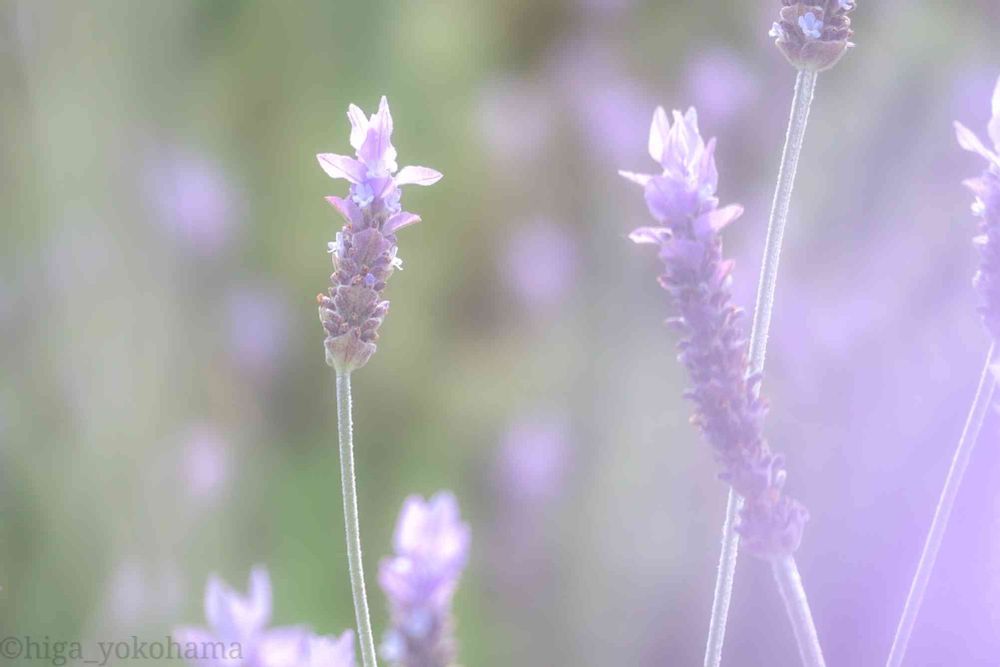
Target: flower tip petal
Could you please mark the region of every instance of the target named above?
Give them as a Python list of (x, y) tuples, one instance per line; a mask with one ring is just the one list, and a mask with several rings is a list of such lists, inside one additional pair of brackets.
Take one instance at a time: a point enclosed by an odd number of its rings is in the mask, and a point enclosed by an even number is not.
[(624, 170), (618, 170), (618, 174), (624, 178), (643, 187), (651, 180), (652, 176), (645, 174), (640, 174)]
[(403, 228), (422, 221), (418, 215), (404, 211), (390, 217), (383, 225), (383, 233), (388, 234), (392, 234)]
[(651, 124), (648, 145), (648, 151), (652, 159), (658, 162), (662, 162), (664, 152), (666, 145), (669, 128), (669, 121), (665, 110), (662, 106), (658, 106), (654, 112)]
[(443, 178), (443, 174), (431, 168), (418, 166), (407, 166), (400, 170), (395, 177), (396, 186), (400, 186), (409, 184), (425, 186), (433, 185)]
[(352, 183), (356, 184), (362, 182), (366, 175), (367, 171), (363, 164), (352, 158), (346, 156), (329, 153), (317, 154), (316, 156), (321, 167), (331, 178), (338, 179), (345, 179)]
[(669, 239), (670, 235), (669, 230), (665, 228), (647, 227), (640, 227), (629, 233), (628, 238), (633, 242), (637, 244), (651, 244), (658, 245)]

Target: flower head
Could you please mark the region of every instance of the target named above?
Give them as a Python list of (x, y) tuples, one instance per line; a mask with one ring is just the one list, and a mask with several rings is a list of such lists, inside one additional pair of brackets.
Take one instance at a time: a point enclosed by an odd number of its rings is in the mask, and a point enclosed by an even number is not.
[(748, 363), (740, 310), (731, 304), (730, 282), (734, 263), (723, 258), (721, 231), (741, 216), (743, 209), (738, 205), (719, 207), (715, 194), (719, 180), (714, 158), (714, 140), (705, 143), (698, 129), (694, 108), (683, 115), (675, 111), (673, 125), (668, 126), (663, 109), (655, 110), (650, 137), (650, 154), (663, 168), (662, 175), (641, 175), (622, 171), (623, 176), (644, 186), (648, 208), (660, 226), (638, 228), (629, 235), (635, 243), (656, 245), (666, 269), (659, 282), (670, 293), (681, 316), (672, 321), (685, 337), (679, 345), (679, 359), (686, 368), (694, 386), (686, 394), (696, 404), (693, 420), (711, 446), (722, 469), (720, 477), (746, 500), (738, 528), (748, 548), (759, 556), (770, 557), (791, 553), (797, 548), (807, 516), (805, 508), (782, 492), (786, 476), (782, 458), (772, 454), (761, 432), (767, 404), (757, 396), (758, 377), (748, 377)]
[(659, 221), (668, 226), (715, 208), (718, 203), (714, 196), (719, 179), (714, 157), (715, 140), (704, 141), (699, 133), (697, 111), (692, 107), (684, 114), (674, 110), (672, 125), (663, 107), (658, 107), (654, 114), (650, 130), (648, 146), (649, 155), (662, 166), (662, 174), (641, 174), (620, 170), (620, 175), (642, 186), (650, 213)]
[(210, 577), (206, 588), (204, 605), (208, 628), (182, 628), (174, 633), (181, 645), (192, 643), (202, 647), (218, 642), (223, 649), (212, 657), (198, 662), (201, 667), (292, 667), (308, 654), (308, 633), (304, 628), (292, 627), (269, 629), (271, 614), (271, 587), (269, 575), (264, 567), (255, 567), (250, 576), (248, 594), (244, 596), (230, 588), (226, 583), (214, 576)]
[(782, 0), (779, 22), (774, 23), (768, 35), (776, 39), (776, 44), (789, 61), (798, 69), (821, 71), (833, 67), (853, 44), (849, 41), (853, 35), (849, 13), (857, 7), (851, 0)]
[(341, 373), (348, 373), (364, 365), (374, 352), (379, 328), (390, 304), (381, 298), (387, 279), (400, 264), (397, 254), (396, 231), (420, 221), (420, 216), (401, 210), (401, 187), (405, 185), (433, 185), (443, 176), (428, 167), (410, 166), (398, 169), (397, 152), (391, 141), (393, 123), (387, 100), (383, 95), (378, 111), (368, 117), (355, 105), (349, 106), (348, 117), (351, 127), (350, 142), (355, 151), (355, 157), (326, 153), (317, 155), (321, 168), (332, 178), (346, 180), (350, 183), (349, 198), (327, 197), (328, 202), (344, 217), (345, 225), (330, 245), (334, 267), (330, 290), (318, 298), (320, 319), (327, 333), (325, 344), (327, 362)]
[(1000, 79), (998, 79), (992, 101), (992, 117), (988, 127), (988, 133), (993, 145), (993, 149), (988, 148), (973, 132), (959, 122), (955, 123), (958, 144), (964, 149), (979, 155), (987, 161), (987, 167), (981, 177), (967, 180), (964, 184), (976, 195), (972, 210), (979, 219), (979, 235), (974, 239), (980, 254), (980, 267), (973, 281), (983, 300), (980, 310), (987, 328), (995, 340), (1000, 341)]
[(205, 592), (205, 612), (208, 628), (181, 627), (173, 633), (185, 656), (193, 653), (199, 656), (193, 663), (199, 667), (355, 667), (352, 631), (347, 631), (338, 638), (315, 636), (305, 627), (299, 626), (268, 628), (271, 617), (272, 592), (269, 575), (264, 567), (258, 566), (251, 572), (247, 596), (241, 595), (215, 576), (210, 577)]
[(392, 616), (392, 627), (386, 635), (381, 649), (386, 661), (405, 667), (448, 667), (454, 658), (455, 649), (452, 635), (451, 600), (468, 557), (469, 529), (460, 519), (458, 505), (453, 495), (441, 491), (428, 502), (417, 496), (407, 498), (400, 514), (394, 536), (395, 556), (383, 560), (380, 566), (379, 581), (388, 598)]

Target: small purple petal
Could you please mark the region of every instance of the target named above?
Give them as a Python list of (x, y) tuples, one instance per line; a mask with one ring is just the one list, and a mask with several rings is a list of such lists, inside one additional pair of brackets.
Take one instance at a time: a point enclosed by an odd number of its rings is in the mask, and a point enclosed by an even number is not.
[(338, 179), (342, 178), (356, 184), (363, 182), (367, 174), (367, 170), (363, 164), (352, 158), (340, 155), (327, 153), (329, 154), (318, 154), (317, 158), (322, 168), (331, 178)]
[(359, 224), (363, 218), (360, 208), (351, 200), (333, 196), (329, 196), (325, 199), (339, 212), (346, 222), (354, 224)]
[(623, 170), (618, 170), (619, 175), (628, 180), (641, 186), (645, 186), (655, 176), (647, 174), (641, 174)]
[(430, 168), (418, 166), (407, 166), (400, 170), (395, 177), (395, 182), (397, 186), (411, 184), (425, 186), (432, 185), (440, 180), (443, 175), (439, 172)]
[(671, 233), (669, 229), (664, 227), (641, 227), (634, 230), (630, 233), (628, 238), (637, 244), (651, 244), (660, 245), (668, 241), (671, 237)]
[(743, 214), (743, 206), (736, 204), (719, 209), (715, 209), (700, 216), (694, 221), (694, 232), (697, 238), (705, 240), (717, 234), (723, 229), (737, 219)]
[(369, 123), (367, 118), (363, 111), (358, 106), (351, 104), (348, 111), (348, 115), (352, 128), (350, 136), (350, 144), (356, 150), (360, 150), (367, 135)]
[(954, 124), (959, 145), (964, 149), (978, 154), (1000, 168), (1000, 157), (988, 149), (974, 133), (962, 124), (956, 121)]
[(670, 128), (669, 121), (665, 110), (662, 106), (658, 106), (654, 112), (649, 135), (648, 150), (651, 157), (658, 162), (662, 162)]
[(393, 234), (398, 230), (421, 221), (420, 216), (405, 211), (396, 214), (389, 218), (385, 223), (382, 230), (386, 234)]

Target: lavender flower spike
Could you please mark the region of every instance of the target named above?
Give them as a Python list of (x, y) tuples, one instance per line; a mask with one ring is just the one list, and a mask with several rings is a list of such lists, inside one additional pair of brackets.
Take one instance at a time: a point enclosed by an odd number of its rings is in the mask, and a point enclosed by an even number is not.
[[(205, 613), (209, 628), (182, 627), (174, 631), (174, 637), (183, 649), (184, 656), (200, 667), (298, 667), (309, 658), (310, 633), (303, 627), (268, 628), (271, 617), (271, 586), (269, 576), (265, 568), (258, 566), (253, 569), (249, 581), (249, 592), (247, 596), (240, 595), (215, 576), (209, 579), (205, 594)], [(344, 663), (344, 667), (348, 667), (351, 663)]]
[(989, 137), (993, 144), (993, 150), (987, 148), (973, 132), (960, 123), (955, 123), (958, 142), (962, 148), (980, 155), (987, 161), (987, 168), (981, 177), (964, 181), (976, 198), (972, 209), (979, 219), (979, 234), (975, 240), (981, 259), (974, 283), (982, 298), (981, 312), (985, 325), (994, 340), (1000, 341), (1000, 80), (998, 80), (992, 101), (992, 118), (988, 127)]
[(851, 0), (782, 0), (783, 7), (780, 12), (780, 20), (773, 24), (770, 33), (779, 49), (798, 70), (822, 71), (833, 67), (853, 44), (849, 41), (853, 35), (849, 13), (856, 8), (856, 3)]
[(467, 560), (470, 536), (468, 527), (460, 520), (457, 502), (451, 493), (439, 492), (428, 503), (415, 495), (405, 501), (397, 523), (394, 538), (395, 556), (383, 560), (380, 566), (379, 581), (388, 599), (391, 610), (392, 628), (387, 632), (381, 648), (382, 656), (392, 664), (402, 667), (448, 667), (454, 664), (456, 656), (450, 603)]
[(742, 312), (731, 304), (731, 274), (734, 262), (723, 258), (721, 231), (743, 214), (741, 205), (717, 206), (718, 173), (714, 157), (715, 140), (703, 141), (693, 107), (685, 114), (675, 111), (672, 126), (661, 107), (654, 113), (649, 141), (649, 153), (662, 167), (662, 174), (619, 173), (644, 188), (647, 207), (660, 226), (636, 228), (629, 237), (636, 243), (657, 245), (666, 269), (659, 282), (670, 293), (681, 315), (670, 322), (680, 331), (679, 357), (695, 386), (685, 394), (696, 404), (692, 421), (702, 431), (722, 469), (720, 477), (731, 485), (721, 558), (705, 657), (706, 667), (718, 667), (721, 659), (739, 535), (752, 553), (770, 561), (796, 635), (804, 665), (819, 667), (825, 665), (808, 604), (792, 554), (798, 548), (808, 514), (803, 506), (783, 493), (786, 474), (782, 457), (772, 454), (761, 432), (767, 404), (759, 397), (760, 372), (751, 374), (741, 320)]
[(740, 205), (719, 208), (715, 194), (718, 183), (713, 140), (705, 142), (699, 132), (695, 108), (683, 114), (675, 110), (672, 126), (661, 107), (654, 113), (648, 151), (664, 170), (659, 176), (621, 172), (624, 177), (643, 186), (648, 209), (661, 226), (636, 228), (629, 237), (636, 243), (656, 244), (666, 269), (659, 282), (672, 296), (681, 316), (672, 321), (684, 338), (678, 347), (680, 360), (687, 369), (694, 386), (686, 395), (696, 404), (693, 420), (711, 446), (722, 469), (721, 476), (746, 502), (737, 528), (751, 551), (762, 557), (771, 558), (792, 554), (798, 547), (808, 512), (781, 491), (786, 477), (782, 458), (771, 453), (761, 432), (767, 404), (755, 394), (759, 377), (748, 377), (746, 341), (741, 324), (742, 312), (730, 303), (732, 261), (723, 259), (721, 231), (744, 212)]
[(348, 373), (364, 365), (375, 351), (378, 331), (389, 305), (382, 297), (388, 278), (402, 264), (397, 255), (396, 231), (420, 221), (420, 216), (402, 210), (400, 202), (402, 185), (432, 185), (442, 178), (441, 173), (427, 167), (411, 166), (398, 170), (397, 152), (391, 141), (393, 123), (387, 100), (383, 95), (378, 111), (369, 118), (355, 105), (350, 105), (348, 115), (351, 126), (350, 141), (357, 158), (334, 154), (317, 154), (321, 168), (333, 179), (346, 179), (351, 185), (348, 199), (332, 196), (326, 198), (343, 217), (346, 223), (330, 246), (334, 268), (328, 293), (318, 297), (320, 319), (327, 334), (325, 341), (327, 362), (341, 374)]
[(992, 118), (987, 128), (995, 150), (988, 149), (974, 133), (960, 123), (955, 123), (958, 144), (964, 149), (978, 154), (987, 161), (987, 168), (980, 178), (967, 180), (964, 184), (977, 196), (972, 211), (980, 218), (979, 235), (974, 239), (980, 253), (980, 265), (973, 282), (983, 299), (979, 309), (985, 325), (993, 340), (986, 356), (986, 362), (968, 415), (948, 472), (896, 631), (886, 667), (901, 667), (911, 635), (942, 543), (954, 504), (1000, 378), (1000, 366), (997, 362), (996, 354), (1000, 340), (1000, 155), (1000, 80), (999, 78), (992, 99)]

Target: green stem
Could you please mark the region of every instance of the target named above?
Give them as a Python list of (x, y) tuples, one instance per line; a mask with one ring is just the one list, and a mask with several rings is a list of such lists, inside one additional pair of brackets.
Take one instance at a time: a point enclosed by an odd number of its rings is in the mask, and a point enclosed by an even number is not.
[(772, 567), (776, 582), (783, 599), (799, 648), (801, 660), (804, 667), (825, 667), (825, 663), (805, 591), (794, 559), (791, 555), (772, 561)]
[(996, 380), (991, 369), (996, 350), (996, 342), (989, 349), (976, 393), (941, 493), (924, 547), (904, 606), (887, 662), (887, 667), (899, 667), (902, 663), (944, 536), (953, 506), (961, 485), (996, 387)]
[(365, 588), (360, 533), (353, 449), (351, 391), (350, 373), (337, 374), (336, 384), (341, 471), (347, 549), (350, 576), (358, 631), (358, 637), (363, 667), (377, 667), (376, 653)]
[[(784, 232), (787, 219), (798, 165), (817, 79), (817, 72), (802, 70), (798, 73), (775, 194), (771, 211), (749, 345), (751, 374), (763, 373)], [(723, 542), (716, 581), (709, 632), (704, 663), (705, 667), (719, 667), (721, 659), (738, 555), (739, 537), (734, 530), (743, 501), (730, 489), (723, 529)]]

